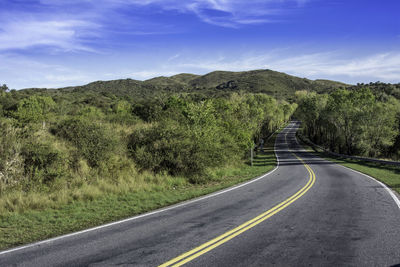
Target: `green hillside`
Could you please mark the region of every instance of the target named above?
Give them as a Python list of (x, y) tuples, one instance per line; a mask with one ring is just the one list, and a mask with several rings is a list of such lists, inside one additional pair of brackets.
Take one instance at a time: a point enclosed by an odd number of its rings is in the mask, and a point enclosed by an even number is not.
[(321, 92), (328, 92), (341, 87), (348, 87), (349, 85), (335, 81), (323, 80), (311, 80), (304, 78), (300, 78), (283, 73), (270, 70), (254, 70), (240, 72), (216, 71), (203, 75), (197, 75), (184, 73), (168, 77), (162, 76), (143, 81), (129, 79), (125, 79), (106, 81), (97, 81), (81, 86), (68, 87), (59, 89), (62, 92), (79, 92), (86, 93), (93, 92), (128, 97), (135, 99), (148, 99), (160, 94), (188, 92), (208, 95), (224, 95), (231, 92), (239, 91), (253, 93), (265, 93), (273, 96), (278, 99), (285, 99), (289, 100), (293, 99), (295, 91), (302, 90)]
[(215, 71), (199, 77), (190, 81), (191, 88), (200, 89), (205, 89), (226, 90), (230, 91), (235, 90), (240, 90), (255, 93), (265, 93), (274, 96), (279, 99), (289, 99), (293, 97), (296, 90), (305, 90), (321, 92), (328, 90), (348, 86), (345, 84), (332, 81), (322, 82), (319, 80), (314, 81), (307, 79), (293, 76), (283, 73), (270, 70), (252, 70), (254, 71), (237, 72)]

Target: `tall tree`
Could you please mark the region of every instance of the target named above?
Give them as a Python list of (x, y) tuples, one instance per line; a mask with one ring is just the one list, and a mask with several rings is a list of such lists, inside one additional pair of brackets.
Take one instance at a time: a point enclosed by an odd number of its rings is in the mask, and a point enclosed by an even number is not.
[(55, 103), (51, 97), (45, 96), (39, 96), (35, 95), (28, 98), (22, 99), (18, 104), (18, 108), (14, 115), (19, 121), (23, 123), (34, 122), (42, 122), (44, 128), (45, 127), (45, 123), (49, 116), (51, 110), (55, 108)]
[(340, 89), (335, 91), (329, 95), (318, 95), (314, 93), (301, 92), (297, 93), (299, 107), (297, 112), (299, 117), (304, 123), (305, 132), (311, 140), (325, 146), (329, 146), (332, 151), (337, 151), (340, 153), (367, 155), (375, 157), (382, 155), (387, 154), (388, 148), (393, 144), (396, 134), (398, 134), (396, 116), (399, 112), (399, 106), (398, 101), (391, 97), (386, 98), (382, 101), (377, 100), (371, 90), (365, 87), (358, 87), (351, 90)]
[(0, 93), (4, 93), (8, 91), (9, 89), (7, 85), (6, 84), (2, 84), (4, 85), (0, 86)]

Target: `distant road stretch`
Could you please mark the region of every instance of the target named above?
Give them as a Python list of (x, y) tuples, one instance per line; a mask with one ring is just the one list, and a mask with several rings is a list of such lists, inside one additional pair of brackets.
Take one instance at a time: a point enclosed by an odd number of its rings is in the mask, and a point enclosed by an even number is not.
[(395, 200), (381, 184), (363, 175), (305, 152), (294, 137), (299, 123), (293, 122), (278, 135), (275, 145), (279, 166), (268, 174), (244, 184), (191, 201), (111, 224), (6, 251), (0, 252), (0, 266), (109, 266), (114, 265), (131, 266), (179, 266), (184, 264), (188, 266), (267, 266), (271, 265), (286, 266), (392, 266), (400, 263), (400, 208)]

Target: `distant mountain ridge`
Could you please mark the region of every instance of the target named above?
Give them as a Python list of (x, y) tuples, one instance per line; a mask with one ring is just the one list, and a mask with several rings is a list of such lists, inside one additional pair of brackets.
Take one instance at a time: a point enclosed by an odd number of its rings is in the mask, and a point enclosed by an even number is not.
[(151, 97), (159, 93), (192, 93), (221, 94), (234, 91), (239, 91), (255, 93), (265, 93), (273, 96), (279, 99), (291, 99), (294, 95), (295, 91), (302, 90), (321, 92), (328, 92), (337, 88), (346, 87), (351, 85), (339, 82), (327, 80), (311, 80), (294, 76), (279, 72), (266, 69), (239, 72), (223, 71), (216, 71), (203, 75), (199, 75), (183, 73), (167, 77), (162, 76), (142, 81), (131, 79), (124, 79), (105, 81), (97, 81), (81, 86), (74, 86), (57, 89), (65, 92), (70, 91), (79, 92), (84, 91), (86, 92), (91, 91), (103, 93), (109, 93), (120, 96), (129, 96), (135, 98), (146, 98)]

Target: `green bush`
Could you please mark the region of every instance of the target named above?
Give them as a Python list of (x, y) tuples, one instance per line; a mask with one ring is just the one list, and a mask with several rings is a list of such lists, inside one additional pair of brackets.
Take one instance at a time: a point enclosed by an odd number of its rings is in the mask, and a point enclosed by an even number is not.
[(86, 106), (84, 107), (78, 111), (77, 115), (83, 118), (90, 120), (97, 120), (102, 119), (105, 117), (103, 112), (99, 108), (92, 106)]
[(101, 124), (82, 118), (73, 118), (61, 122), (53, 129), (53, 133), (73, 143), (81, 153), (91, 167), (98, 167), (102, 161), (108, 160), (115, 144), (115, 140)]
[(193, 129), (187, 128), (175, 121), (170, 120), (158, 124), (150, 128), (137, 130), (130, 136), (128, 147), (132, 156), (137, 164), (144, 169), (149, 169), (156, 172), (161, 172), (166, 171), (174, 175), (183, 174), (181, 175), (192, 176), (198, 174), (203, 174), (207, 168), (221, 164), (223, 162), (224, 154), (217, 139), (215, 144), (209, 145), (214, 140), (210, 140), (206, 134), (200, 135), (196, 135)]
[[(213, 99), (197, 102), (179, 97), (170, 97), (165, 103), (162, 110), (158, 114), (157, 122), (150, 127), (135, 130), (129, 138), (128, 147), (131, 155), (139, 167), (157, 172), (166, 171), (174, 175), (183, 175), (189, 177), (192, 182), (202, 181), (207, 168), (221, 166), (246, 156), (255, 138), (257, 140), (263, 135), (267, 135), (291, 115), (296, 106), (285, 103), (281, 106), (271, 97), (259, 94), (255, 95), (246, 95), (234, 94), (228, 99)], [(263, 125), (269, 125), (264, 130)]]
[(46, 144), (33, 142), (29, 142), (23, 147), (22, 151), (22, 155), (24, 158), (24, 167), (25, 175), (29, 178), (28, 181), (31, 184), (48, 184), (52, 182), (56, 179), (65, 176), (66, 170), (65, 166), (66, 164), (66, 158), (61, 152), (54, 149), (50, 144)]
[(136, 120), (138, 119), (133, 113), (132, 105), (127, 101), (123, 100), (119, 100), (121, 101), (118, 101), (112, 105), (112, 111), (108, 116), (109, 121), (116, 123), (124, 124), (126, 125), (133, 124), (138, 121)]
[(1, 120), (0, 123), (0, 192), (5, 188), (14, 185), (18, 184), (24, 178), (23, 173), (23, 159), (21, 155), (21, 146), (18, 129), (14, 127), (8, 120)]
[(18, 110), (14, 113), (14, 117), (18, 119), (21, 123), (36, 122), (43, 122), (49, 118), (49, 114), (56, 105), (52, 98), (47, 96), (37, 96), (35, 95), (21, 100), (18, 104)]
[(142, 103), (137, 103), (132, 107), (132, 111), (134, 115), (147, 122), (154, 121), (158, 120), (162, 111), (162, 104), (154, 100)]

